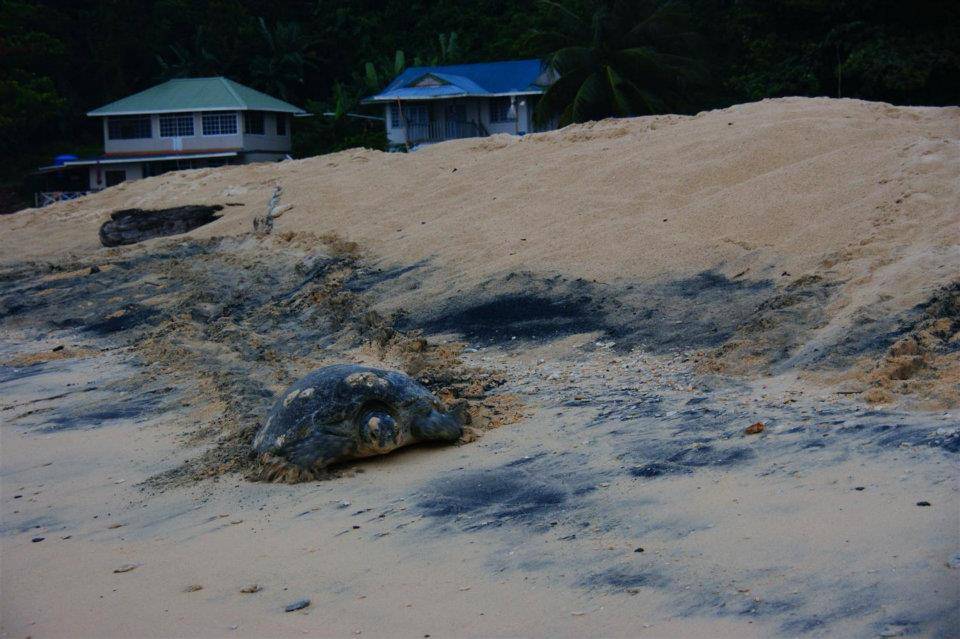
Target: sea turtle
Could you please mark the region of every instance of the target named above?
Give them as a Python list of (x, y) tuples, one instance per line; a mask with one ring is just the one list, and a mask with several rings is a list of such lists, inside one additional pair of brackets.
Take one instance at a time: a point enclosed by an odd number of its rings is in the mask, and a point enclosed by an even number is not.
[(456, 411), (446, 412), (431, 392), (403, 373), (345, 364), (325, 367), (312, 372), (290, 387), (276, 402), (253, 442), (255, 452), (278, 458), (305, 470), (316, 471), (340, 461), (384, 454), (406, 445), (425, 441), (456, 442), (461, 435), (464, 415)]

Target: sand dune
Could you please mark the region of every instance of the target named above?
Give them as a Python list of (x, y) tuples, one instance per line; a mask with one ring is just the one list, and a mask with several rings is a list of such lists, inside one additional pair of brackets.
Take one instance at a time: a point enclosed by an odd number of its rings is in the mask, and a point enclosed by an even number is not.
[[(189, 234), (197, 238), (249, 233), (276, 186), (281, 186), (284, 212), (275, 225), (275, 233), (331, 233), (360, 245), (370, 259), (384, 268), (421, 264), (414, 292), (394, 291), (380, 306), (418, 312), (521, 271), (542, 279), (558, 274), (616, 286), (677, 280), (708, 272), (741, 282), (768, 282), (777, 288), (814, 278), (833, 287), (816, 302), (823, 317), (803, 322), (803, 335), (773, 341), (801, 356), (834, 348), (865, 322), (892, 320), (883, 330), (893, 333), (917, 322), (908, 312), (957, 279), (960, 260), (960, 108), (908, 108), (851, 100), (787, 98), (737, 106), (691, 117), (667, 116), (603, 121), (521, 138), (505, 136), (449, 142), (405, 155), (356, 150), (279, 164), (181, 172), (123, 185), (83, 199), (1, 219), (5, 261), (52, 260), (109, 253), (98, 245), (96, 229), (117, 208), (233, 203), (220, 220)], [(935, 390), (939, 402), (953, 403), (956, 378), (951, 388)], [(728, 348), (739, 354), (723, 367), (744, 361), (743, 348)], [(856, 359), (856, 348), (847, 348), (844, 367)], [(951, 379), (957, 374), (953, 366), (941, 363)]]
[[(4, 636), (791, 636), (954, 636), (960, 633), (956, 472), (960, 385), (960, 108), (908, 108), (851, 100), (786, 98), (699, 114), (602, 121), (537, 135), (460, 140), (397, 155), (357, 149), (298, 161), (178, 172), (126, 184), (74, 201), (0, 218), (0, 392), (2, 506), (0, 627)], [(338, 361), (398, 368), (417, 377), (445, 402), (467, 401), (473, 425), (459, 446), (415, 448), (339, 468), (322, 482), (267, 483), (248, 446), (274, 398), (305, 372)], [(98, 229), (114, 210), (221, 204), (220, 218), (185, 234), (110, 249), (99, 246)], [(283, 607), (305, 597), (311, 606), (286, 614)], [(277, 193), (271, 232), (261, 221)]]
[[(957, 243), (959, 109), (897, 107), (851, 100), (789, 98), (744, 105), (690, 117), (669, 116), (603, 121), (520, 138), (504, 136), (448, 142), (405, 156), (358, 150), (286, 163), (183, 172), (127, 184), (84, 199), (4, 219), (5, 261), (41, 258), (99, 249), (93, 229), (117, 208), (229, 201), (247, 205), (229, 210), (226, 218), (193, 234), (199, 237), (247, 232), (277, 183), (284, 188), (283, 203), (294, 206), (277, 225), (277, 231), (331, 231), (362, 244), (377, 256), (403, 264), (429, 258), (445, 269), (456, 269), (467, 285), (498, 272), (515, 268), (555, 270), (589, 278), (646, 277), (719, 268), (733, 274), (747, 268), (760, 275), (785, 270), (798, 273), (860, 261), (875, 262), (881, 254), (906, 261), (906, 253), (945, 253)], [(934, 255), (923, 266), (935, 268), (928, 290), (939, 284)], [(882, 276), (896, 280), (899, 269), (886, 265)]]

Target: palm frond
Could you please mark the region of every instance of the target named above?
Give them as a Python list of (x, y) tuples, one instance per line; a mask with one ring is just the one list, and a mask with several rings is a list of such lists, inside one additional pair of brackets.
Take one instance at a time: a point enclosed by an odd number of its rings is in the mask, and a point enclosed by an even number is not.
[(699, 63), (694, 59), (682, 56), (662, 53), (648, 47), (636, 47), (618, 51), (611, 56), (618, 68), (628, 77), (635, 77), (644, 75), (652, 79), (677, 78), (683, 78), (691, 81), (696, 80), (701, 72)]
[(627, 37), (632, 38), (645, 35), (647, 37), (679, 32), (685, 30), (690, 21), (690, 15), (688, 7), (682, 2), (675, 0), (668, 0), (658, 5), (645, 19), (639, 22), (627, 32)]
[(614, 111), (617, 115), (624, 116), (634, 115), (636, 113), (634, 104), (628, 92), (624, 90), (627, 83), (623, 79), (611, 66), (605, 66), (604, 69), (606, 80), (610, 90), (610, 95)]
[(581, 84), (571, 104), (570, 120), (566, 122), (561, 117), (560, 126), (575, 122), (584, 122), (595, 118), (602, 110), (603, 104), (608, 95), (607, 87), (599, 73), (591, 73)]
[(532, 30), (526, 34), (522, 41), (524, 47), (530, 50), (541, 51), (551, 51), (571, 46), (576, 46), (582, 44), (581, 39), (564, 32), (554, 31)]
[(561, 118), (565, 108), (572, 103), (582, 83), (589, 74), (589, 69), (573, 70), (566, 75), (562, 76), (543, 93), (535, 109), (534, 118), (537, 123), (545, 123), (559, 114)]
[(582, 46), (561, 48), (544, 57), (544, 62), (548, 68), (555, 70), (561, 76), (579, 67), (588, 66), (594, 60), (593, 49)]
[(686, 49), (676, 46), (690, 41), (689, 16), (686, 4), (681, 0), (624, 0), (611, 3), (589, 3), (595, 8), (588, 14), (573, 0), (541, 0), (541, 4), (552, 11), (558, 24), (556, 30), (534, 33), (531, 40), (550, 45), (550, 53), (544, 57), (545, 65), (560, 74), (559, 80), (546, 91), (536, 110), (536, 118), (540, 121), (559, 114), (561, 124), (614, 115), (622, 116), (663, 112), (672, 107), (682, 106), (685, 86), (701, 81), (705, 75), (696, 59), (675, 54)]
[(258, 23), (259, 29), (268, 47), (271, 51), (275, 49), (274, 39), (263, 17), (258, 17)]
[(653, 114), (662, 113), (667, 110), (666, 102), (649, 91), (639, 87), (632, 81), (621, 76), (611, 69), (612, 80), (611, 84), (616, 103), (623, 109), (620, 115), (629, 116), (644, 114)]
[(558, 25), (561, 30), (565, 31), (569, 34), (577, 34), (582, 35), (589, 32), (589, 22), (584, 20), (581, 16), (560, 2), (552, 0), (540, 0), (540, 5), (549, 10), (551, 16), (558, 19)]

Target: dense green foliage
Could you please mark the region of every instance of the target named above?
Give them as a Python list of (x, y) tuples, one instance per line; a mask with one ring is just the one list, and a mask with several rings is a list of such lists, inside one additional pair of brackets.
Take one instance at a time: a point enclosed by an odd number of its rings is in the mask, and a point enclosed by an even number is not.
[(566, 5), (550, 0), (543, 1), (550, 8), (557, 27), (533, 30), (530, 39), (532, 46), (548, 52), (544, 57), (545, 63), (559, 75), (538, 103), (536, 115), (541, 122), (557, 116), (560, 125), (612, 116), (625, 116), (687, 110), (694, 102), (689, 85), (703, 82), (701, 65), (698, 60), (698, 39), (693, 29), (688, 6), (676, 1), (638, 0), (594, 7)]
[(382, 146), (382, 124), (349, 117), (361, 96), (386, 83), (403, 64), (495, 60), (545, 55), (573, 77), (545, 105), (569, 120), (666, 110), (688, 112), (779, 95), (838, 95), (908, 104), (951, 105), (960, 102), (960, 3), (939, 0), (688, 0), (683, 4), (608, 0), (560, 0), (561, 5), (535, 0), (279, 0), (267, 3), (247, 0), (6, 0), (0, 3), (0, 177), (9, 182), (58, 153), (91, 153), (99, 149), (99, 128), (83, 113), (170, 77), (221, 74), (331, 117), (317, 116), (295, 122), (295, 152), (306, 155), (358, 145)]

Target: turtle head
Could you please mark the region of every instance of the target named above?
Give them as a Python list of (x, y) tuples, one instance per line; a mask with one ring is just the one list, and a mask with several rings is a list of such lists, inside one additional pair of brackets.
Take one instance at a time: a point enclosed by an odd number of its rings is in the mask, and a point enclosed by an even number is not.
[(362, 455), (383, 454), (405, 445), (418, 442), (455, 442), (460, 438), (465, 417), (465, 411), (456, 410), (444, 411), (435, 401), (420, 397), (413, 401), (403, 404), (381, 403), (377, 402), (366, 405), (358, 412), (356, 421), (359, 438), (359, 451)]
[(358, 421), (358, 428), (361, 448), (372, 454), (380, 454), (388, 452), (404, 444), (401, 429), (391, 412), (384, 406), (372, 406), (360, 411)]

